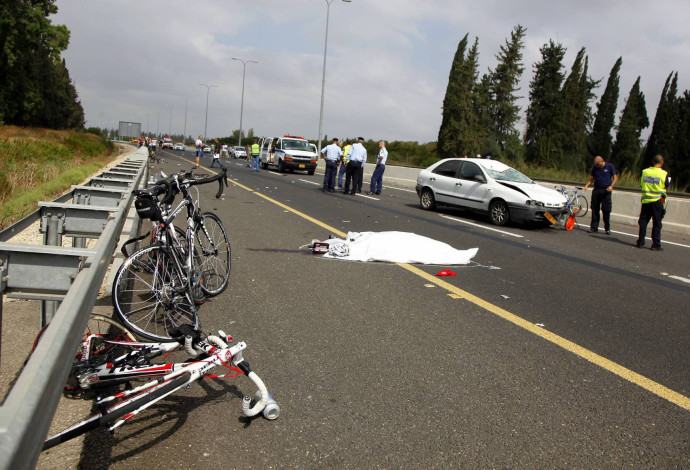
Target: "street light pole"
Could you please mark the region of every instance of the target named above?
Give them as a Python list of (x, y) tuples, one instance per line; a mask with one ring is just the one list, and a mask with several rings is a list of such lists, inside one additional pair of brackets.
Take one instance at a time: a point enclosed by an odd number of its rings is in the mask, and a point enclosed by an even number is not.
[(201, 84), (199, 85), (204, 86), (207, 88), (206, 110), (205, 126), (204, 131), (204, 135), (203, 137), (205, 141), (207, 138), (207, 134), (206, 136), (207, 130), (208, 110), (208, 101), (210, 88), (215, 87), (219, 87), (215, 85), (211, 85)]
[(236, 58), (232, 58), (232, 60), (236, 60), (242, 62), (243, 66), (243, 77), (242, 86), (241, 105), (240, 124), (238, 138), (238, 146), (241, 146), (242, 129), (243, 107), (244, 93), (245, 83), (246, 63), (258, 63), (258, 61), (250, 60), (244, 61), (246, 60)]
[(182, 141), (183, 143), (184, 144), (186, 140), (186, 133), (187, 115), (187, 99), (185, 99), (185, 111), (184, 128)]
[[(325, 35), (324, 54), (323, 66), (322, 83), (321, 97), (320, 114), (319, 122), (318, 141), (318, 149), (319, 155), (321, 151), (322, 133), (323, 114), (324, 104), (324, 95), (325, 89), (326, 71), (327, 51), (328, 33), (329, 21), (330, 5), (335, 0), (326, 0), (327, 6), (326, 31)], [(351, 2), (351, 0), (341, 0), (347, 3)]]

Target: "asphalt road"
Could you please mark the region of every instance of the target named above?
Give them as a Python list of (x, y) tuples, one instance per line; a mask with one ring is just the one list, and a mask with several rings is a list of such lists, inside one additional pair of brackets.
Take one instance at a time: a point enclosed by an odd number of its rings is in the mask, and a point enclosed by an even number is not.
[[(690, 239), (663, 234), (664, 252), (634, 249), (635, 227), (614, 225), (612, 236), (586, 234), (589, 217), (571, 233), (554, 227), (493, 226), (484, 218), (456, 210), (422, 211), (414, 191), (387, 188), (377, 197), (321, 193), (322, 175), (282, 174), (272, 171), (250, 172), (246, 161), (227, 160), (231, 183), (221, 200), (212, 199), (215, 187), (203, 187), (202, 209), (215, 211), (223, 220), (231, 237), (233, 266), (228, 290), (199, 308), (203, 327), (206, 332), (222, 329), (249, 344), (245, 356), (282, 408), (277, 421), (241, 418), (241, 396), (254, 391), (246, 378), (204, 382), (157, 404), (111, 435), (97, 431), (87, 438), (83, 463), (89, 468), (190, 468), (205, 464), (239, 468), (690, 468), (690, 262)], [(298, 248), (312, 240), (353, 231), (389, 231), (415, 232), (461, 249), (479, 247), (478, 254), (468, 266), (436, 266), (357, 263), (325, 259)], [(192, 154), (165, 152), (168, 161), (159, 166), (167, 173), (189, 168)], [(458, 276), (440, 278), (435, 273), (449, 267)]]

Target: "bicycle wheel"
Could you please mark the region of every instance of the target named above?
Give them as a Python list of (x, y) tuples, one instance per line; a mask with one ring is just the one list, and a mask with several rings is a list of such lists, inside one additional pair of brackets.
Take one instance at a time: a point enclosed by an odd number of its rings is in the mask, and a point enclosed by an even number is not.
[(127, 259), (117, 272), (112, 291), (112, 297), (116, 313), (123, 323), (137, 334), (145, 338), (156, 341), (171, 341), (170, 332), (184, 323), (190, 325), (197, 330), (199, 326), (197, 311), (187, 283), (167, 250), (157, 244), (139, 250)]
[(587, 199), (583, 196), (579, 194), (573, 203), (573, 207), (576, 207), (578, 210), (576, 216), (577, 217), (582, 217), (586, 215), (588, 211), (588, 203)]
[(201, 214), (201, 219), (194, 238), (195, 262), (194, 270), (201, 274), (201, 289), (210, 297), (218, 295), (227, 288), (231, 266), (231, 248), (229, 239), (226, 231), (218, 216), (211, 212), (205, 212)]

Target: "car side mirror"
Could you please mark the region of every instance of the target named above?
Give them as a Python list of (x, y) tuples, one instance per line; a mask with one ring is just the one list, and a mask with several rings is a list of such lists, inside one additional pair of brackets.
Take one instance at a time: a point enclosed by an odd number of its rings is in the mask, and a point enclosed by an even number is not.
[(481, 183), (486, 183), (486, 178), (483, 176), (485, 175), (477, 174), (474, 177), (475, 180), (480, 182)]

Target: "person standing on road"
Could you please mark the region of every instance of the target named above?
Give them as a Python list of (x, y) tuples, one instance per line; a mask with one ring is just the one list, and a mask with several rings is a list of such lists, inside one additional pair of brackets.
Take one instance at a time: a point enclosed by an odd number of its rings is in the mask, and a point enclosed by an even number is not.
[[(361, 186), (361, 175), (360, 170), (364, 161), (366, 160), (367, 152), (363, 145), (364, 139), (363, 137), (358, 137), (358, 142), (352, 145), (350, 152), (350, 160), (347, 166), (344, 194), (348, 194), (355, 195), (358, 184)], [(352, 190), (350, 193), (350, 184), (352, 182)]]
[(613, 188), (617, 182), (618, 178), (615, 168), (611, 163), (606, 163), (601, 156), (596, 156), (594, 161), (589, 180), (584, 187), (584, 193), (593, 182), (594, 186), (592, 193), (591, 200), (592, 215), (589, 233), (597, 233), (600, 220), (600, 210), (603, 215), (604, 226), (606, 235), (610, 235), (610, 215), (612, 208), (612, 200), (611, 195)]
[(326, 161), (326, 166), (324, 176), (322, 192), (335, 192), (335, 186), (336, 174), (338, 170), (338, 161), (342, 158), (343, 153), (339, 145), (339, 139), (333, 138), (332, 143), (321, 150), (322, 158)]
[(380, 195), (382, 188), (382, 178), (385, 170), (385, 166), (387, 161), (388, 152), (385, 147), (385, 141), (381, 140), (379, 143), (379, 153), (377, 157), (376, 164), (371, 180), (370, 186), (370, 190), (369, 194), (373, 194)]
[(251, 164), (250, 171), (254, 171), (259, 172), (259, 163), (260, 147), (258, 143), (258, 139), (255, 139), (251, 147)]
[(350, 141), (346, 141), (343, 150), (343, 154), (340, 167), (338, 174), (338, 181), (337, 186), (339, 189), (343, 189), (343, 177), (345, 173), (347, 165), (349, 161), (349, 156), (352, 145), (351, 145)]
[(651, 250), (656, 251), (661, 251), (661, 236), (662, 220), (664, 213), (664, 205), (666, 198), (666, 191), (670, 184), (670, 179), (666, 171), (662, 170), (664, 159), (662, 155), (656, 155), (652, 161), (653, 166), (643, 170), (641, 178), (641, 187), (642, 191), (641, 202), (641, 212), (638, 220), (639, 230), (639, 234), (636, 247), (641, 248), (645, 246), (646, 229), (651, 218), (653, 222), (652, 233), (652, 243)]
[(196, 156), (195, 161), (196, 167), (199, 167), (200, 163), (200, 157), (202, 156), (203, 148), (203, 136), (200, 135), (196, 141), (195, 143), (196, 149)]
[(223, 168), (223, 166), (220, 162), (220, 146), (217, 138), (216, 140), (215, 138), (214, 143), (213, 158), (210, 167), (212, 167), (217, 163), (219, 167)]
[[(356, 192), (360, 193), (362, 192), (362, 188), (364, 175), (364, 168), (367, 158), (366, 150), (365, 149), (365, 153), (359, 169), (359, 176), (357, 180)], [(363, 145), (363, 140), (362, 142), (362, 147)]]

